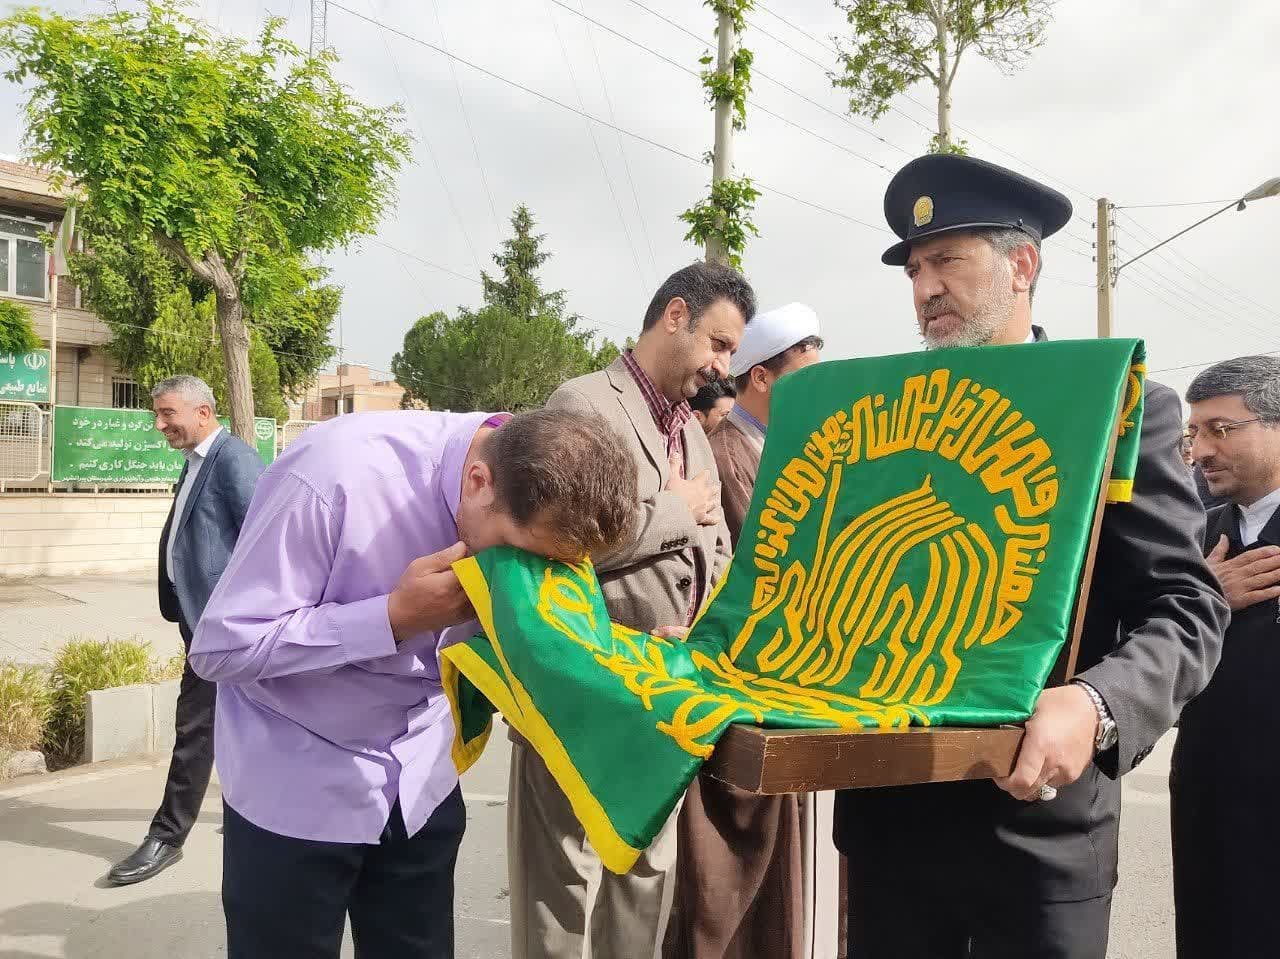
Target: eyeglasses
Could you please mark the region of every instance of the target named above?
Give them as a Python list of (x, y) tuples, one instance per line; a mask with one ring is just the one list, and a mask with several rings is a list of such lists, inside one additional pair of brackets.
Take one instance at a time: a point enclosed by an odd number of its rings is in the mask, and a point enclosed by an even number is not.
[[(1257, 417), (1249, 420), (1224, 422), (1205, 427), (1206, 431), (1219, 440), (1226, 440), (1229, 433), (1246, 425), (1266, 421), (1265, 417)], [(1184, 432), (1184, 439), (1188, 441), (1194, 441), (1199, 431), (1198, 427), (1190, 426)]]

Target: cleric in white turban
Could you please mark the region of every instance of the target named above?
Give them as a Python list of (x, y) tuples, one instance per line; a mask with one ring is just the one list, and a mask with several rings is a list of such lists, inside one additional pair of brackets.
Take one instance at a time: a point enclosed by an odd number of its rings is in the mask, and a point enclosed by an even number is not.
[[(803, 944), (813, 942), (815, 955), (835, 955), (838, 924), (837, 899), (830, 892), (839, 889), (838, 857), (832, 841), (832, 793), (817, 801), (812, 795), (755, 796), (702, 776), (688, 789), (679, 822), (678, 909), (667, 955), (809, 959)], [(769, 420), (769, 406), (774, 384), (785, 374), (818, 361), (822, 344), (817, 314), (807, 306), (795, 303), (754, 316), (728, 368), (738, 391), (737, 403), (709, 438), (720, 476), (723, 510), (733, 544), (737, 542), (751, 499)]]

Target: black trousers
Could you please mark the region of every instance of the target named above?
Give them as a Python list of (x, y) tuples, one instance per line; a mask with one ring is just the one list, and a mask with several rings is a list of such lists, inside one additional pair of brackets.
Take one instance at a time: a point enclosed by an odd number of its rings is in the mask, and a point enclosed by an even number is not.
[(415, 836), (407, 836), (398, 802), (377, 844), (336, 843), (284, 837), (255, 826), (224, 802), (223, 900), (230, 959), (338, 959), (345, 919), (349, 913), (357, 959), (452, 959), (454, 952), (453, 912), (454, 866), (467, 819), (460, 789), (456, 788)]
[(947, 877), (917, 873), (915, 883), (893, 881), (874, 863), (859, 859), (855, 851), (848, 859), (848, 959), (1106, 959), (1112, 895), (1079, 902), (1028, 902), (1021, 899), (992, 897), (979, 894), (976, 884), (961, 874)]
[(1247, 959), (1280, 954), (1280, 912), (1275, 905), (1276, 857), (1280, 850), (1280, 824), (1274, 800), (1279, 778), (1264, 767), (1256, 774), (1240, 774), (1249, 764), (1245, 758), (1233, 770), (1212, 758), (1192, 756), (1185, 773), (1176, 766), (1171, 782), (1172, 861), (1178, 959)]
[[(181, 847), (196, 822), (210, 779), (214, 761), (214, 720), (217, 684), (202, 679), (186, 664), (182, 675), (176, 708), (175, 739), (168, 776), (160, 806), (151, 824), (149, 835), (171, 846)], [(189, 651), (193, 634), (185, 624), (179, 624), (185, 650)]]

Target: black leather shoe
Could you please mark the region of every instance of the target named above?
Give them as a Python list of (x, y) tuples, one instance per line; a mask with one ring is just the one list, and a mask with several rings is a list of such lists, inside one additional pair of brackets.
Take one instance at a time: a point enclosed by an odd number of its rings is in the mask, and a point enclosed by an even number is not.
[(183, 854), (180, 848), (168, 845), (152, 837), (147, 837), (141, 845), (129, 856), (112, 867), (107, 876), (107, 880), (114, 885), (129, 885), (147, 880), (181, 859)]

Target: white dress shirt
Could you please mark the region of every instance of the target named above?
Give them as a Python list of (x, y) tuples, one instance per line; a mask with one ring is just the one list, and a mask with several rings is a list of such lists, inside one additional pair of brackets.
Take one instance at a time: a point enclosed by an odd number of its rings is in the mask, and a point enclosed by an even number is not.
[(168, 578), (171, 583), (175, 582), (173, 548), (175, 536), (188, 498), (197, 476), (216, 438), (223, 429), (220, 425), (192, 450), (184, 450), (183, 454), (187, 462), (187, 469), (185, 479), (178, 491), (175, 501), (173, 516), (166, 545), (166, 570)]
[(1239, 505), (1239, 528), (1242, 545), (1247, 546), (1254, 544), (1280, 504), (1280, 489), (1276, 489), (1250, 506)]

